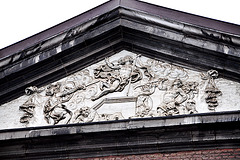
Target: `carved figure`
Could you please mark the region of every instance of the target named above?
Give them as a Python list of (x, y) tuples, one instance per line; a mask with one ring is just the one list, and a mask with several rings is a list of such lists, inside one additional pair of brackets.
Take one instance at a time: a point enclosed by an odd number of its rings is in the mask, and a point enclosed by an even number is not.
[(136, 110), (136, 115), (134, 116), (139, 117), (143, 117), (147, 115), (148, 115), (149, 111), (150, 112), (152, 108), (152, 102), (153, 104), (151, 97), (146, 95), (140, 95), (137, 97)]
[(137, 62), (138, 67), (144, 70), (144, 75), (149, 78), (150, 81), (154, 80), (152, 79), (164, 78), (168, 78), (172, 80), (177, 79), (186, 80), (188, 77), (187, 73), (183, 68), (171, 65), (167, 63), (163, 63), (159, 61), (148, 59), (146, 63), (142, 62), (140, 58), (139, 58)]
[(218, 105), (217, 97), (222, 95), (222, 93), (217, 87), (215, 83), (215, 79), (219, 78), (218, 77), (218, 72), (215, 70), (209, 70), (207, 73), (207, 74), (202, 73), (201, 76), (203, 80), (207, 80), (207, 84), (205, 90), (205, 92), (207, 95), (205, 99), (207, 104), (208, 104), (208, 109), (212, 111), (215, 111), (215, 109)]
[(190, 114), (197, 113), (196, 107), (196, 103), (195, 100), (191, 99), (190, 99), (186, 101), (186, 106), (185, 104), (187, 112), (186, 114)]
[(94, 119), (96, 115), (96, 111), (92, 110), (90, 107), (84, 106), (86, 107), (83, 107), (76, 111), (74, 114), (73, 122), (77, 123), (81, 123), (92, 122)]
[(185, 82), (182, 88), (185, 93), (186, 93), (188, 97), (185, 103), (185, 113), (182, 114), (190, 114), (197, 113), (196, 107), (196, 103), (194, 99), (195, 95), (197, 95), (199, 92), (198, 88), (197, 88), (199, 84), (196, 82)]
[[(168, 116), (182, 114), (192, 114), (197, 113), (196, 106), (196, 98), (199, 94), (198, 81), (187, 81), (188, 75), (187, 71), (180, 67), (147, 58), (142, 58), (143, 64), (139, 55), (134, 58), (128, 55), (113, 61), (106, 58), (104, 63), (92, 70), (85, 69), (61, 80), (57, 83), (51, 84), (41, 90), (36, 87), (30, 87), (26, 88), (25, 93), (29, 96), (27, 101), (18, 108), (24, 112), (20, 120), (21, 123), (29, 123), (29, 125), (41, 123), (44, 118), (50, 124), (84, 123), (98, 121), (103, 121), (124, 119), (125, 113), (118, 112), (110, 114), (104, 113), (102, 109), (103, 114), (98, 114), (98, 109), (106, 103), (131, 102), (131, 104), (135, 103), (135, 111), (134, 115), (125, 114), (133, 118), (145, 117)], [(222, 93), (217, 87), (215, 81), (218, 76), (218, 72), (214, 70), (210, 70), (205, 74), (201, 75), (203, 80), (206, 80), (205, 95), (209, 110), (214, 110), (218, 105), (217, 99)], [(114, 97), (108, 94), (115, 92), (122, 92), (127, 93), (127, 97), (122, 97), (122, 93), (113, 95), (115, 96), (121, 95), (121, 97)], [(94, 101), (106, 95), (102, 101), (94, 102)], [(135, 93), (128, 98), (129, 91), (133, 91)], [(195, 72), (192, 72), (194, 79), (198, 78)], [(160, 105), (155, 103), (157, 98), (157, 102), (161, 100)], [(41, 116), (37, 115), (39, 112)]]
[(138, 81), (142, 78), (141, 72), (137, 69), (134, 69), (134, 59), (130, 56), (126, 56), (122, 58), (120, 58), (117, 62), (113, 63), (115, 62), (110, 63), (108, 59), (105, 59), (105, 65), (102, 65), (94, 70), (94, 77), (97, 79), (101, 79), (100, 86), (100, 93), (92, 98), (93, 101), (103, 96), (113, 92), (119, 92), (123, 91), (126, 86), (130, 83), (134, 83)]
[(137, 97), (136, 107), (135, 116), (136, 117), (144, 117), (148, 115), (152, 108), (153, 104), (152, 100), (150, 96), (152, 94), (155, 92), (155, 89), (157, 85), (157, 81), (153, 82), (151, 82), (144, 85), (142, 85), (135, 87), (135, 89), (140, 88), (141, 90)]
[(72, 112), (66, 108), (66, 107), (63, 103), (67, 101), (61, 98), (60, 88), (61, 84), (59, 83), (56, 84), (52, 84), (46, 87), (46, 96), (49, 96), (49, 98), (45, 104), (44, 107), (44, 113), (46, 121), (50, 124), (58, 124), (59, 122), (62, 124), (68, 124), (72, 116)]
[(196, 82), (185, 82), (183, 86), (182, 87), (183, 91), (188, 95), (188, 99), (193, 99), (194, 98), (196, 94), (198, 94), (199, 91), (197, 87), (198, 87), (199, 84)]
[(168, 116), (169, 115), (174, 115), (179, 114), (179, 109), (178, 109), (183, 102), (187, 100), (187, 95), (182, 89), (183, 84), (181, 80), (177, 79), (175, 80), (174, 80), (169, 90), (166, 91), (163, 98), (163, 103), (160, 107), (162, 110), (164, 115)]

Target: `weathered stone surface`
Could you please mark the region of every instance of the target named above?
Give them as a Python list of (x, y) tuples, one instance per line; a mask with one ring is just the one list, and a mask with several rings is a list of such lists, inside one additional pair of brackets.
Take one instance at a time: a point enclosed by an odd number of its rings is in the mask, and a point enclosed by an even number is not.
[(239, 148), (240, 141), (239, 118), (239, 111), (233, 112), (211, 113), (204, 114), (166, 117), (161, 117), (138, 119), (130, 119), (126, 120), (76, 124), (72, 124), (57, 126), (51, 126), (27, 128), (4, 130), (0, 130), (0, 158), (3, 159), (64, 159), (74, 158), (97, 157), (117, 155), (121, 155), (155, 153), (159, 153), (187, 151), (228, 148)]
[(2, 112), (1, 129), (49, 125), (75, 123), (80, 123), (126, 119), (133, 118), (156, 117), (180, 115), (201, 113), (214, 112), (233, 111), (240, 110), (240, 84), (236, 82), (230, 81), (222, 78), (218, 78), (218, 72), (213, 70), (204, 73), (188, 69), (142, 56), (126, 51), (122, 51), (114, 55), (60, 80), (40, 88), (34, 87), (29, 87), (25, 89), (26, 95), (1, 106)]
[[(201, 19), (201, 22), (210, 22), (198, 27), (194, 24), (188, 23), (184, 17), (172, 16), (165, 13), (170, 13), (164, 8), (159, 9), (155, 8), (152, 12), (145, 12), (144, 7), (138, 8), (137, 2), (112, 1), (107, 4), (114, 8), (108, 12), (98, 10), (99, 14), (88, 19), (84, 15), (77, 17), (79, 24), (74, 19), (66, 23), (70, 27), (66, 29), (66, 26), (56, 27), (55, 30), (65, 28), (57, 33), (51, 29), (52, 35), (49, 37), (37, 35), (34, 39), (34, 45), (28, 41), (27, 45), (17, 50), (19, 52), (9, 53), (11, 50), (15, 51), (14, 47), (19, 48), (18, 44), (11, 48), (1, 51), (1, 55), (10, 54), (7, 56), (3, 56), (0, 60), (0, 83), (0, 94), (1, 104), (14, 99), (23, 94), (23, 90), (27, 87), (27, 84), (42, 86), (52, 81), (58, 80), (86, 66), (82, 66), (83, 63), (93, 63), (94, 60), (115, 54), (118, 51), (125, 49), (154, 58), (161, 59), (174, 63), (190, 67), (196, 67), (201, 70), (213, 69), (217, 70), (226, 78), (240, 81), (239, 74), (240, 67), (239, 54), (239, 36), (236, 31), (239, 27), (231, 25), (193, 16), (191, 18)], [(220, 25), (224, 26), (224, 30), (222, 31), (207, 28), (212, 25), (216, 29)], [(166, 14), (164, 17), (157, 15), (158, 11)], [(174, 15), (183, 14), (171, 11)], [(35, 41), (37, 36), (40, 41)], [(187, 18), (190, 15), (184, 14)], [(79, 63), (81, 67), (76, 67)], [(41, 67), (49, 65), (51, 67)], [(169, 20), (168, 16), (172, 17)], [(126, 8), (121, 6), (127, 6)]]
[[(228, 123), (232, 122), (235, 123), (239, 123), (240, 119), (240, 115), (239, 111), (229, 111), (227, 112), (205, 113), (199, 114), (185, 115), (181, 115), (169, 117), (151, 117), (139, 119), (135, 118), (133, 119), (129, 119), (118, 121), (106, 121), (91, 123), (86, 123), (63, 125), (34, 127), (28, 128), (22, 128), (2, 130), (0, 132), (0, 141), (3, 140), (18, 139), (27, 138), (44, 137), (60, 135), (71, 135), (83, 133), (91, 133), (111, 131), (123, 131), (137, 129), (148, 129), (160, 127), (160, 128), (177, 126), (202, 125), (212, 124), (219, 123)], [(198, 140), (199, 133), (197, 131), (192, 133), (194, 135), (192, 141)], [(230, 133), (235, 135), (232, 137), (226, 137), (223, 139), (230, 138), (236, 138), (240, 139), (240, 135), (236, 133)], [(213, 134), (212, 140), (220, 138), (224, 138)]]
[(240, 144), (239, 130), (240, 90), (240, 26), (230, 24), (188, 14), (132, 0), (112, 0), (103, 5), (32, 37), (0, 51), (0, 118), (0, 159), (63, 159), (134, 154), (156, 153), (219, 148), (239, 148)]

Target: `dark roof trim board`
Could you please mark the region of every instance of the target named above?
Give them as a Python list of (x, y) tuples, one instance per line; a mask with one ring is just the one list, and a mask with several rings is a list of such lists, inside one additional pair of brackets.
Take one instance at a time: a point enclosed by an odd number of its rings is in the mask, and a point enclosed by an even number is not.
[(200, 16), (179, 11), (172, 9), (151, 4), (134, 0), (120, 0), (120, 6), (124, 8), (129, 8), (129, 9), (147, 13), (151, 15), (155, 15), (166, 19), (171, 19), (175, 21), (191, 24), (202, 27), (217, 30), (222, 32), (229, 33), (235, 35), (235, 34), (240, 35), (240, 30), (239, 25), (234, 24), (216, 20)]
[(71, 28), (73, 28), (90, 20), (108, 12), (118, 7), (119, 5), (119, 0), (112, 0), (108, 2), (94, 8), (84, 13), (70, 19), (57, 25), (50, 28), (30, 37), (23, 40), (0, 50), (0, 58), (2, 58), (24, 50), (43, 41), (44, 41), (64, 32), (65, 32)]
[(173, 63), (194, 69), (200, 70), (217, 69), (222, 77), (240, 81), (240, 26), (213, 20), (145, 3), (133, 0), (112, 0), (98, 7), (29, 38), (4, 49), (0, 51), (1, 58), (0, 61), (0, 94), (1, 104), (23, 94), (25, 88), (31, 85), (41, 86), (64, 77), (104, 58), (124, 49), (150, 57), (164, 60)]

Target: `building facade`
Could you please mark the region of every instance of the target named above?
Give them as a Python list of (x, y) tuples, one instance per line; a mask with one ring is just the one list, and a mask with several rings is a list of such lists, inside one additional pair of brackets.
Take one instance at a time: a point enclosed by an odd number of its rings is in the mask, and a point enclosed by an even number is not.
[(189, 14), (133, 0), (112, 0), (85, 13), (13, 45), (0, 50), (0, 88), (1, 108), (0, 135), (0, 159), (99, 159), (240, 159), (240, 153), (240, 50), (240, 26)]

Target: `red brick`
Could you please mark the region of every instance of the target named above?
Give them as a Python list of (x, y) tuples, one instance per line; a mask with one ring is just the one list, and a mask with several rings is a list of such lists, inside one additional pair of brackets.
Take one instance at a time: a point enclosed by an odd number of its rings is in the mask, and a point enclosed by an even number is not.
[(170, 155), (168, 154), (163, 154), (164, 157), (168, 157)]
[(234, 156), (236, 157), (236, 159), (240, 159), (240, 155)]
[(222, 159), (222, 157), (221, 156), (217, 156), (217, 157), (214, 158), (216, 159)]
[(160, 160), (158, 159), (165, 160), (181, 160), (179, 159), (185, 160), (189, 159), (194, 160), (207, 160), (211, 159), (220, 160), (224, 159), (228, 160), (240, 159), (240, 148), (238, 149), (214, 149), (210, 150), (190, 151), (181, 152), (165, 153), (164, 154), (158, 153), (151, 154), (135, 155), (117, 156), (113, 156), (94, 158), (90, 158), (82, 159), (84, 158), (74, 159), (68, 159), (71, 160), (116, 160)]
[(222, 155), (231, 155), (233, 153), (227, 152), (223, 153), (219, 153)]
[(233, 152), (233, 149), (222, 149), (222, 152)]
[(202, 154), (202, 152), (200, 151), (196, 151), (195, 154)]
[(203, 153), (201, 154), (209, 154), (209, 150), (205, 150), (201, 152)]
[(235, 158), (235, 156), (228, 156), (228, 158), (232, 158), (231, 159)]

